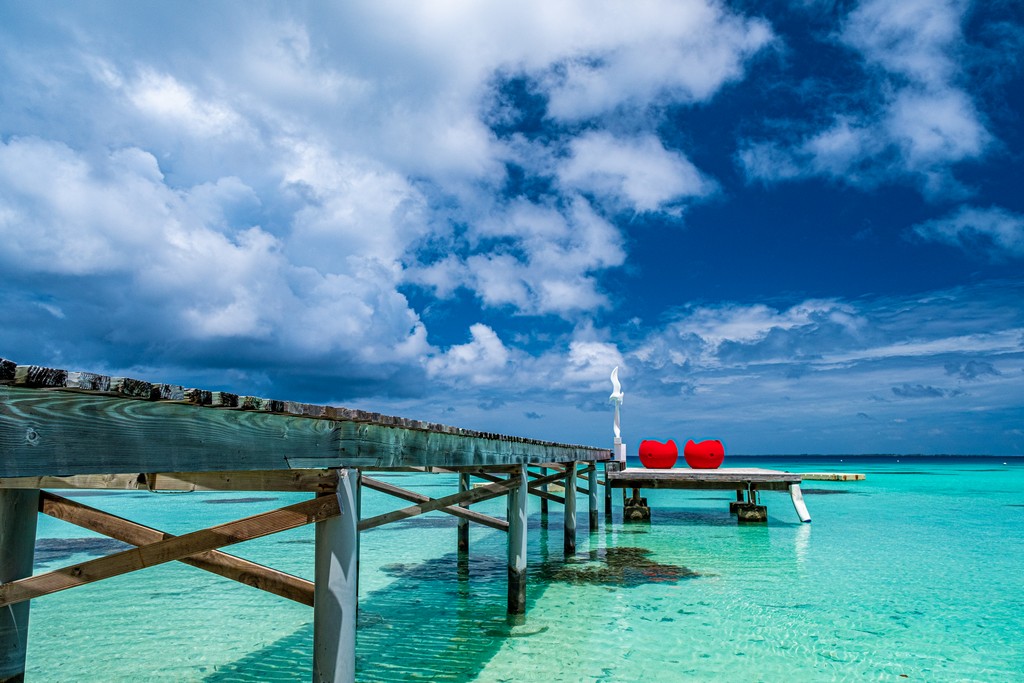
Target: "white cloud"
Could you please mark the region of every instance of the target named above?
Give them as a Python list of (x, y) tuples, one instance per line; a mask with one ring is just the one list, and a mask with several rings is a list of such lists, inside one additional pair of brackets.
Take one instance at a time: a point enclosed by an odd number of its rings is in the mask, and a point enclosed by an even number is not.
[(902, 75), (913, 82), (944, 87), (956, 74), (955, 58), (950, 52), (950, 47), (956, 48), (962, 39), (960, 22), (970, 4), (961, 0), (911, 0), (894, 4), (883, 0), (869, 0), (862, 3), (847, 16), (842, 32), (842, 40), (860, 51), (868, 61), (879, 66), (888, 72)]
[[(671, 356), (672, 362), (677, 365), (696, 362), (705, 365), (716, 365), (722, 362), (721, 351), (724, 344), (755, 345), (765, 341), (772, 333), (804, 330), (828, 325), (853, 334), (863, 323), (854, 308), (840, 302), (827, 300), (808, 300), (785, 310), (778, 310), (763, 304), (697, 307), (669, 326), (665, 331), (673, 338), (699, 340), (699, 354), (680, 355), (678, 351)], [(773, 353), (792, 354), (798, 351), (791, 344), (776, 346)]]
[(233, 137), (248, 137), (251, 133), (249, 126), (229, 105), (221, 102), (203, 100), (191, 89), (169, 74), (155, 72), (147, 69), (142, 72), (136, 81), (127, 87), (127, 95), (132, 104), (142, 113), (155, 119), (164, 125), (189, 134), (206, 138), (218, 136)]
[(311, 266), (323, 273), (350, 272), (349, 262), (370, 258), (396, 267), (403, 256), (428, 230), (424, 223), (425, 200), (403, 176), (370, 160), (350, 158), (313, 144), (298, 142), (292, 146), (292, 155), (284, 160), (283, 181), (285, 188), (305, 193), (305, 204), (296, 212), (288, 245), (288, 254), (296, 265)]
[[(308, 354), (311, 359), (336, 352), (379, 363), (400, 358), (406, 361), (429, 351), (420, 321), (396, 288), (401, 272), (374, 240), (355, 244), (355, 262), (346, 261), (341, 273), (323, 272), (285, 260), (288, 244), (257, 226), (224, 225), (235, 204), (254, 201), (250, 189), (233, 177), (195, 187), (178, 189), (168, 186), (153, 156), (138, 149), (119, 150), (94, 163), (60, 143), (34, 139), (15, 139), (0, 146), (0, 235), (7, 246), (0, 257), (9, 273), (72, 276), (44, 286), (57, 298), (46, 306), (80, 325), (83, 308), (104, 307), (103, 320), (112, 327), (131, 321), (131, 338), (153, 344), (237, 338), (282, 344), (285, 355)], [(106, 301), (96, 297), (111, 296), (112, 285), (119, 296)]]
[(465, 344), (452, 346), (441, 355), (435, 356), (427, 361), (427, 368), (430, 376), (451, 386), (457, 386), (461, 381), (466, 381), (473, 385), (490, 385), (508, 381), (510, 373), (510, 363), (512, 355), (492, 328), (479, 323), (470, 326), (471, 341)]
[(971, 251), (986, 253), (996, 259), (1011, 257), (1019, 258), (1024, 257), (1024, 216), (998, 207), (983, 208), (968, 206), (962, 206), (955, 212), (945, 217), (919, 224), (913, 228), (914, 232), (923, 239), (944, 243)]
[(952, 88), (944, 88), (933, 92), (905, 89), (898, 93), (890, 105), (885, 126), (891, 138), (900, 148), (907, 168), (913, 171), (925, 172), (948, 163), (976, 157), (981, 154), (989, 140), (989, 135), (979, 120), (978, 114), (966, 93)]
[(622, 203), (637, 211), (652, 211), (663, 210), (670, 204), (684, 198), (704, 196), (714, 190), (714, 183), (704, 178), (698, 169), (682, 155), (667, 150), (656, 136), (648, 134), (629, 139), (617, 138), (604, 131), (593, 131), (574, 138), (570, 144), (570, 154), (558, 170), (559, 181), (565, 188), (592, 193), (601, 201), (609, 200)]
[(774, 39), (769, 25), (764, 20), (740, 18), (716, 3), (697, 1), (683, 2), (633, 2), (627, 11), (620, 5), (610, 3), (588, 4), (576, 17), (580, 29), (565, 33), (571, 40), (556, 59), (544, 82), (550, 97), (549, 113), (556, 118), (573, 120), (595, 116), (620, 106), (660, 100), (695, 102), (707, 100), (726, 83), (741, 78), (745, 61)]
[(467, 257), (468, 284), (487, 306), (512, 306), (520, 313), (572, 316), (576, 313), (609, 306), (608, 298), (599, 291), (594, 274), (601, 270), (621, 265), (625, 258), (621, 235), (615, 227), (596, 213), (586, 200), (576, 197), (565, 211), (522, 201), (512, 202), (502, 213), (473, 227), (472, 238), (481, 244), (497, 239), (497, 246), (487, 252)]
[(965, 192), (952, 175), (952, 165), (980, 157), (993, 139), (969, 94), (962, 86), (958, 56), (965, 46), (961, 27), (968, 5), (957, 0), (936, 3), (926, 0), (894, 3), (883, 0), (866, 0), (848, 15), (837, 38), (839, 42), (858, 51), (866, 63), (868, 80), (857, 86), (860, 91), (846, 94), (860, 105), (831, 115), (831, 123), (817, 132), (798, 133), (796, 138), (777, 141), (749, 141), (737, 155), (749, 179), (778, 181), (821, 174), (854, 185), (871, 187), (895, 177), (912, 178), (929, 197)]

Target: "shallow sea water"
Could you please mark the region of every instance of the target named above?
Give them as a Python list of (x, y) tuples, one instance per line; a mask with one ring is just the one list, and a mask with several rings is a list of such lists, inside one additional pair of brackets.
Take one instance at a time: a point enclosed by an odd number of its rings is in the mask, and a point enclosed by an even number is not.
[[(362, 534), (357, 674), (360, 681), (1024, 681), (1024, 459), (938, 458), (803, 459), (775, 457), (725, 463), (806, 471), (856, 471), (869, 475), (863, 482), (804, 482), (804, 496), (814, 522), (800, 525), (786, 493), (764, 492), (768, 524), (740, 527), (728, 512), (731, 491), (646, 491), (654, 522), (622, 525), (618, 503), (612, 520), (588, 529), (585, 496), (579, 499), (577, 554), (567, 561), (562, 552), (562, 509), (553, 503), (545, 521), (536, 498), (530, 500), (528, 615), (520, 619), (505, 615), (505, 541), (502, 533), (474, 525), (468, 562), (457, 561), (455, 519), (436, 512)], [(38, 599), (32, 605), (27, 681), (309, 681), (312, 656), (312, 610), (176, 562)], [(87, 492), (68, 497), (173, 533), (182, 533), (302, 500), (302, 495), (202, 493)], [(112, 552), (114, 544), (63, 522), (41, 516), (36, 573)], [(232, 546), (228, 551), (311, 579), (313, 568), (312, 527)], [(396, 474), (380, 477), (437, 498), (457, 489), (453, 475)], [(405, 505), (386, 496), (363, 490), (364, 517)], [(480, 511), (504, 515), (501, 500), (481, 504)]]

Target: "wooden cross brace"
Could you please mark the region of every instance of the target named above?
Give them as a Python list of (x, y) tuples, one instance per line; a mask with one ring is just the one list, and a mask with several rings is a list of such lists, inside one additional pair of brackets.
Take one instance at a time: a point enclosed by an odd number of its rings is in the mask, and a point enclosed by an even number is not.
[[(46, 491), (40, 491), (40, 512), (136, 546), (136, 548), (0, 585), (0, 608), (70, 588), (172, 561), (179, 561), (307, 605), (313, 606), (313, 582), (216, 550), (219, 548), (329, 519), (340, 514), (337, 496), (326, 495), (228, 523), (178, 536), (138, 524)], [(518, 480), (511, 479), (438, 499), (432, 499), (373, 479), (362, 478), (369, 487), (419, 502), (415, 505), (359, 521), (360, 531), (439, 509), (507, 532), (508, 522), (456, 507), (497, 497), (518, 486)]]
[(139, 546), (135, 548), (42, 574), (12, 581), (0, 586), (0, 607), (172, 561), (188, 559), (190, 564), (257, 587), (312, 605), (312, 583), (223, 553), (215, 552), (219, 548), (328, 519), (340, 514), (337, 496), (323, 496), (224, 524), (178, 536), (146, 527), (44, 491), (40, 495), (42, 512)]

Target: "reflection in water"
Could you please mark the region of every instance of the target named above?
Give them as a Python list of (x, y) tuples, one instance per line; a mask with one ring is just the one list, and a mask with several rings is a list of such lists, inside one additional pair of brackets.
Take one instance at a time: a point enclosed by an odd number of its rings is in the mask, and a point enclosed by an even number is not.
[(81, 537), (77, 538), (48, 538), (38, 539), (35, 546), (34, 562), (36, 566), (58, 561), (65, 561), (75, 555), (84, 554), (94, 557), (99, 557), (129, 549), (135, 546), (110, 538), (100, 537)]
[(809, 544), (811, 528), (811, 524), (807, 523), (802, 523), (795, 531), (794, 543), (795, 555), (798, 566), (802, 566), (806, 560), (809, 549)]
[[(526, 615), (506, 615), (505, 607), (507, 568), (504, 556), (454, 553), (422, 562), (388, 564), (381, 570), (397, 579), (386, 588), (366, 596), (360, 603), (357, 648), (357, 675), (360, 680), (407, 680), (419, 678), (453, 681), (472, 681), (508, 639), (528, 638), (545, 633), (549, 627), (530, 623)], [(595, 548), (583, 555), (564, 560), (561, 552), (547, 554), (547, 531), (542, 529), (540, 543), (542, 561), (529, 565), (528, 611), (552, 583), (600, 585), (613, 590), (659, 583), (675, 583), (701, 575), (685, 566), (659, 563), (651, 558), (652, 552), (644, 547)], [(204, 678), (206, 682), (295, 680), (295, 673), (307, 670), (312, 654), (312, 626), (307, 624), (288, 636), (242, 658)]]

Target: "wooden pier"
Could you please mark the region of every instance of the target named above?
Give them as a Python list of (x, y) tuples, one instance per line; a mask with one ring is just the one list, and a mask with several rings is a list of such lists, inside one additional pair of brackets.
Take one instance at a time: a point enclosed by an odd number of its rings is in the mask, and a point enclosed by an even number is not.
[(788, 491), (797, 514), (801, 522), (810, 522), (811, 518), (804, 502), (800, 485), (804, 477), (798, 473), (756, 468), (691, 469), (686, 468), (659, 469), (629, 468), (617, 471), (609, 470), (607, 474), (609, 493), (611, 488), (634, 489), (689, 489), (736, 490), (737, 502), (731, 508), (742, 516), (749, 511), (749, 520), (762, 520), (765, 513), (763, 506), (758, 505), (758, 492), (765, 490)]
[[(530, 494), (564, 506), (564, 545), (567, 555), (576, 552), (576, 494), (587, 493), (592, 528), (596, 527), (598, 496), (597, 464), (610, 460), (610, 450), (493, 434), (343, 408), (313, 405), (13, 363), (0, 358), (0, 683), (23, 680), (31, 599), (167, 562), (179, 561), (313, 607), (313, 681), (354, 681), (359, 544), (360, 531), (436, 510), (459, 517), (458, 550), (468, 552), (470, 522), (508, 533), (508, 612), (516, 614), (526, 611), (527, 498)], [(61, 489), (114, 489), (158, 491), (285, 491), (310, 493), (308, 500), (221, 525), (176, 536), (107, 513), (53, 493)], [(36, 520), (40, 512), (137, 546), (133, 549), (32, 576)], [(308, 581), (225, 553), (220, 548), (308, 524), (315, 524), (314, 581)], [(452, 494), (435, 499), (371, 477), (375, 471), (422, 471), (456, 476)], [(369, 519), (360, 516), (360, 491), (365, 486), (413, 504)], [(502, 519), (471, 511), (471, 504), (502, 496), (507, 498), (507, 517)], [(547, 491), (548, 484), (562, 484), (564, 496)], [(577, 476), (587, 476), (588, 487), (577, 487)]]

